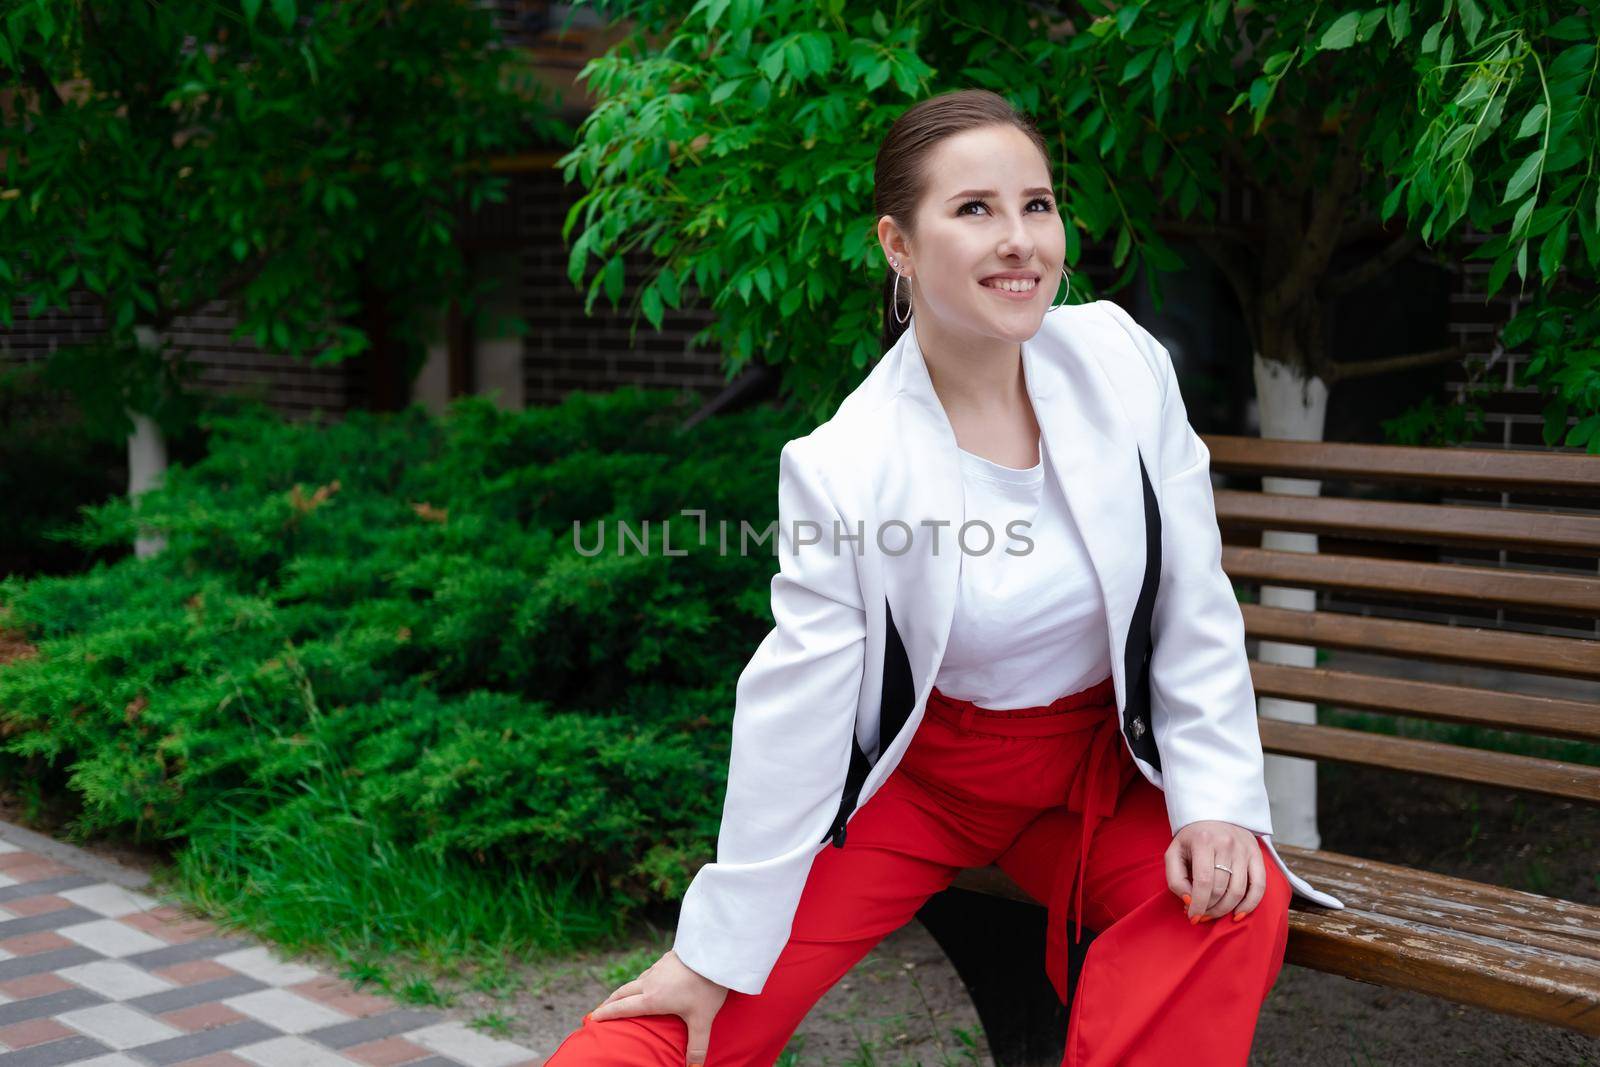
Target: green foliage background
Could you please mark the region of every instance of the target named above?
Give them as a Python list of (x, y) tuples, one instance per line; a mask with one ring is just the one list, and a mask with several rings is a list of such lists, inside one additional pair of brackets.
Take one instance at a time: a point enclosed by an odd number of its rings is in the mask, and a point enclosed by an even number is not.
[[(458, 864), (514, 885), (518, 874), (585, 887), (622, 917), (641, 902), (675, 898), (713, 850), (737, 674), (771, 622), (766, 595), (774, 542), (719, 554), (715, 523), (747, 521), (759, 531), (775, 520), (776, 457), (800, 428), (769, 412), (727, 416), (678, 435), (688, 399), (630, 388), (512, 415), (476, 398), (458, 402), (441, 421), (414, 408), (400, 416), (354, 415), (334, 427), (288, 425), (257, 409), (217, 419), (210, 454), (143, 498), (140, 517), (170, 539), (159, 556), (98, 564), (84, 575), (0, 581), (1, 621), (38, 644), (38, 654), (0, 669), (0, 780), (27, 793), (38, 813), (68, 817), (70, 836), (125, 835), (172, 842), (211, 893), (269, 883), (286, 867), (273, 852), (287, 835), (305, 838), (373, 877), (397, 850), (426, 866)], [(86, 545), (127, 544), (134, 526), (124, 498), (87, 510), (77, 537)], [(649, 553), (616, 550), (615, 519), (637, 531), (649, 519)], [(605, 552), (587, 557), (574, 549), (574, 521), (588, 547), (606, 524)], [(678, 509), (705, 508), (709, 544), (698, 546), (699, 522)], [(664, 555), (661, 520), (670, 520), (673, 553)]]
[[(1513, 281), (1525, 300), (1509, 344), (1529, 343), (1534, 357), (1518, 384), (1537, 386), (1546, 400), (1545, 441), (1600, 451), (1600, 167), (1600, 6), (1531, 0), (1400, 0), (1371, 4), (1309, 0), (1089, 0), (1060, 6), (920, 0), (893, 5), (839, 0), (595, 0), (594, 7), (634, 20), (637, 34), (581, 71), (597, 100), (562, 165), (584, 192), (566, 219), (570, 278), (594, 300), (622, 301), (626, 252), (646, 248), (654, 258), (628, 310), (656, 326), (692, 285), (718, 313), (696, 340), (723, 352), (732, 372), (758, 360), (783, 367), (785, 387), (823, 419), (878, 355), (887, 268), (874, 231), (872, 176), (876, 149), (894, 120), (915, 102), (953, 89), (991, 88), (1033, 118), (1050, 146), (1071, 266), (1088, 240), (1109, 246), (1115, 291), (1141, 273), (1155, 295), (1158, 274), (1187, 266), (1177, 240), (1191, 241), (1228, 282), (1254, 346), (1264, 357), (1332, 383), (1370, 373), (1381, 361), (1332, 358), (1323, 329), (1338, 296), (1379, 279), (1398, 259), (1470, 222), (1494, 237), (1476, 252), (1490, 261), (1489, 296)], [(1474, 424), (1470, 414), (1427, 411), (1394, 424), (1403, 440), (1456, 440)], [(1248, 188), (1256, 224), (1226, 224), (1225, 200)], [(1372, 254), (1373, 218), (1392, 226), (1392, 248)], [(1094, 298), (1083, 270), (1057, 299)], [(1349, 247), (1371, 262), (1334, 270), (1334, 252)]]

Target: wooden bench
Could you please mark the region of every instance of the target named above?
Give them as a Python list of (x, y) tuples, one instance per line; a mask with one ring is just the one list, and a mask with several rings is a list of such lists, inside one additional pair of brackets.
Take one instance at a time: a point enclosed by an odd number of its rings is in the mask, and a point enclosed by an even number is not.
[[(1600, 457), (1565, 453), (1304, 442), (1205, 435), (1214, 473), (1294, 477), (1353, 483), (1343, 494), (1314, 497), (1229, 488), (1215, 490), (1225, 570), (1238, 586), (1288, 586), (1351, 594), (1400, 607), (1377, 614), (1240, 604), (1249, 637), (1381, 656), (1382, 670), (1288, 666), (1251, 660), (1256, 693), (1347, 709), (1600, 743), (1600, 571)], [(1325, 909), (1296, 897), (1291, 908), (1287, 962), (1384, 986), (1408, 989), (1600, 1036), (1600, 908), (1347, 855), (1278, 844), (1285, 861), (1301, 876), (1345, 901), (1345, 910)], [(968, 986), (999, 1067), (1060, 1063), (1067, 1015), (1043, 976), (1044, 911), (996, 867), (967, 871), (918, 913)], [(1600, 804), (1600, 767), (1358, 729), (1261, 719), (1258, 723), (1265, 752), (1411, 773)], [(1254, 531), (1296, 531), (1320, 535), (1317, 553), (1263, 549)], [(1490, 685), (1418, 679), (1427, 669), (1517, 672)]]

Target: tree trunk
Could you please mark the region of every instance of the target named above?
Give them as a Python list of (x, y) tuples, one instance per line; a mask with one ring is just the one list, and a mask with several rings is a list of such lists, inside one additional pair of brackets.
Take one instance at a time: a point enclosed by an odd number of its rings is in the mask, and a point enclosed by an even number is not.
[[(161, 484), (168, 466), (167, 442), (160, 426), (152, 417), (129, 408), (128, 413), (135, 426), (127, 439), (129, 478), (128, 494), (136, 510), (140, 494)], [(135, 540), (135, 556), (142, 559), (155, 555), (165, 548), (166, 539), (162, 536), (142, 532)], [(154, 348), (159, 342), (156, 332), (149, 326), (135, 326), (136, 341), (143, 347)]]
[[(1256, 351), (1253, 362), (1262, 438), (1321, 441), (1324, 431), (1328, 391), (1321, 378), (1305, 378), (1302, 371), (1286, 363), (1269, 360)], [(1319, 848), (1316, 763), (1310, 760), (1270, 754), (1265, 757), (1265, 771), (1276, 841), (1312, 849)], [(1308, 667), (1315, 665), (1316, 647), (1263, 639), (1258, 654), (1260, 662)], [(1316, 704), (1273, 697), (1259, 698), (1260, 713), (1267, 717), (1295, 723), (1316, 724)], [(1260, 586), (1261, 605), (1306, 611), (1315, 610), (1315, 590), (1267, 585)], [(1267, 530), (1262, 533), (1263, 549), (1315, 553), (1318, 549), (1317, 534)], [(1263, 492), (1317, 497), (1321, 484), (1320, 479), (1263, 476)]]

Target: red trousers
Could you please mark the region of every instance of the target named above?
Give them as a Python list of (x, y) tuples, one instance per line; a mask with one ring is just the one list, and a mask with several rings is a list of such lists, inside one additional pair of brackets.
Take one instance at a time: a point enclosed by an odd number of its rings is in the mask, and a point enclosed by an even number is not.
[[(730, 991), (713, 1024), (705, 1067), (770, 1067), (814, 1003), (886, 935), (908, 922), (931, 895), (945, 888), (962, 868), (997, 864), (1050, 912), (1046, 971), (1063, 994), (1067, 914), (1096, 932), (1071, 999), (1065, 1066), (1184, 1064), (1190, 1067), (1246, 1064), (1261, 1006), (1283, 966), (1291, 888), (1262, 845), (1266, 896), (1249, 916), (1190, 924), (1183, 901), (1168, 888), (1164, 855), (1172, 840), (1162, 792), (1141, 776), (1119, 739), (1112, 680), (1035, 708), (992, 711), (933, 691), (926, 714), (896, 770), (851, 819), (844, 848), (822, 847), (812, 864), (787, 944), (759, 995)], [(650, 1015), (586, 1022), (564, 1040), (545, 1067), (684, 1067), (688, 1029), (677, 1015)]]

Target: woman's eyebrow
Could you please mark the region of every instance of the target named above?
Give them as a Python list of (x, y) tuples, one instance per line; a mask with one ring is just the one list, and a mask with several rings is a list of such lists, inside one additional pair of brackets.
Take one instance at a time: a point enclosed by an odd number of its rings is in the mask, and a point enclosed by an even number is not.
[[(980, 197), (994, 198), (1000, 194), (995, 190), (989, 189), (976, 189), (960, 192), (947, 199), (952, 200), (964, 197)], [(1033, 187), (1022, 191), (1022, 196), (1051, 195), (1052, 190), (1045, 187)]]

